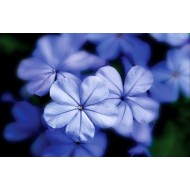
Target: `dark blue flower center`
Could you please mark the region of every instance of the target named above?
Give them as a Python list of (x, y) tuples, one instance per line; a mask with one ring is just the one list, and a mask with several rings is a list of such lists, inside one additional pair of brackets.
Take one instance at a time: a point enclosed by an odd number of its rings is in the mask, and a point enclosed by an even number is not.
[(125, 96), (122, 96), (120, 97), (121, 101), (125, 101)]
[(174, 78), (178, 78), (180, 76), (180, 72), (176, 71), (172, 74)]
[(73, 143), (77, 144), (75, 145), (80, 145), (80, 142), (77, 141)]

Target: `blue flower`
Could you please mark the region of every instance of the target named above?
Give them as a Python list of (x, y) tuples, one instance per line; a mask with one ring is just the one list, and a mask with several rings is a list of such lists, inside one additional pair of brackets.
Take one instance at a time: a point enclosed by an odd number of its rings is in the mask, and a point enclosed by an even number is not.
[(167, 53), (167, 57), (166, 61), (163, 61), (159, 63), (152, 68), (152, 72), (154, 76), (155, 80), (155, 83), (151, 89), (151, 95), (157, 100), (161, 102), (171, 102), (177, 100), (179, 96), (179, 92), (181, 91), (185, 96), (189, 97), (190, 95), (190, 79), (189, 81), (190, 75), (190, 60), (189, 58), (190, 46), (188, 45), (180, 49), (175, 49), (171, 50)]
[(149, 34), (158, 41), (160, 42), (164, 42), (172, 46), (179, 46), (185, 44), (189, 39), (189, 34), (187, 33), (151, 33), (153, 34)]
[(30, 93), (42, 96), (48, 93), (52, 85), (56, 79), (67, 77), (77, 81), (77, 77), (72, 74), (77, 74), (81, 71), (87, 69), (94, 69), (99, 67), (105, 64), (104, 60), (94, 55), (92, 55), (84, 51), (79, 51), (79, 49), (82, 45), (85, 39), (81, 38), (84, 36), (81, 34), (65, 34), (60, 36), (55, 35), (51, 35), (43, 37), (38, 41), (37, 46), (35, 50), (32, 55), (32, 57), (22, 61), (18, 69), (18, 74), (19, 78), (29, 81), (27, 88)]
[(63, 129), (59, 129), (53, 130), (50, 129), (45, 132), (46, 144), (45, 146), (41, 146), (41, 156), (48, 156), (77, 157), (99, 157), (104, 155), (107, 145), (107, 137), (104, 133), (100, 132), (96, 132), (94, 138), (86, 142), (82, 142), (78, 141), (76, 142), (69, 138), (65, 133)]
[(110, 102), (115, 103), (118, 107), (120, 115), (120, 124), (115, 126), (115, 130), (120, 134), (128, 137), (132, 133), (133, 129), (134, 120), (140, 123), (148, 123), (156, 119), (159, 105), (152, 99), (148, 97), (145, 93), (149, 90), (153, 83), (153, 77), (151, 72), (139, 66), (135, 66), (130, 69), (125, 79), (124, 88), (120, 75), (113, 67), (107, 66), (99, 69), (96, 75), (101, 78), (105, 81), (110, 91), (110, 94), (106, 101)]
[(12, 113), (16, 121), (7, 125), (4, 131), (4, 136), (7, 140), (15, 142), (15, 141), (19, 141), (24, 140), (31, 137), (36, 135), (40, 133), (41, 123), (41, 114), (39, 108), (34, 106), (27, 102), (22, 101), (17, 103), (16, 103), (12, 109)]
[(66, 133), (72, 140), (77, 141), (86, 141), (90, 138), (94, 137), (95, 130), (94, 125), (98, 127), (105, 128), (113, 126), (117, 123), (118, 117), (118, 110), (116, 106), (112, 104), (105, 103), (105, 99), (109, 96), (109, 91), (104, 82), (99, 78), (95, 76), (90, 76), (83, 80), (81, 84), (71, 79), (67, 78), (57, 81), (53, 84), (50, 90), (50, 96), (55, 101), (47, 105), (44, 111), (44, 118), (48, 125), (53, 128), (61, 128), (66, 126)]
[(88, 34), (88, 39), (93, 42), (97, 44), (97, 51), (100, 56), (106, 59), (111, 60), (117, 58), (119, 55), (121, 53), (128, 56), (129, 59), (132, 59), (132, 62), (141, 64), (142, 63), (147, 63), (150, 57), (150, 48), (148, 44), (142, 41), (135, 36), (137, 35), (117, 33), (119, 34), (113, 33), (108, 33), (100, 34), (96, 33), (98, 34)]

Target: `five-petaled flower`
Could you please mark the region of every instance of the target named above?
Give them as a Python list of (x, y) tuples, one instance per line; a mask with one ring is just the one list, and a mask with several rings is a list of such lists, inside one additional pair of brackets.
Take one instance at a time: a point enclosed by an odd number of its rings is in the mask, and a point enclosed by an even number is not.
[(52, 85), (56, 79), (65, 78), (71, 78), (77, 81), (77, 77), (74, 75), (78, 74), (82, 70), (99, 68), (101, 66), (105, 64), (105, 61), (97, 56), (90, 54), (85, 51), (79, 50), (84, 42), (83, 38), (84, 38), (82, 34), (65, 34), (60, 36), (54, 35), (49, 35), (41, 38), (37, 43), (37, 47), (33, 53), (32, 57), (22, 61), (18, 69), (18, 74), (19, 78), (29, 81), (27, 88), (30, 93), (42, 96), (48, 93)]
[(94, 76), (91, 76), (84, 79), (82, 83), (74, 81), (74, 80), (67, 78), (57, 81), (53, 84), (50, 90), (50, 96), (55, 101), (47, 105), (44, 111), (44, 118), (48, 125), (53, 128), (61, 128), (66, 126), (66, 133), (69, 137), (75, 141), (86, 141), (89, 139), (94, 137), (95, 130), (95, 126), (103, 128), (114, 126), (118, 121), (118, 111), (117, 107), (113, 104), (104, 102), (109, 95), (109, 91), (105, 83), (98, 77)]
[(185, 96), (189, 97), (190, 95), (190, 64), (189, 59), (190, 45), (187, 45), (180, 49), (173, 49), (168, 52), (166, 61), (163, 61), (157, 64), (152, 68), (152, 72), (154, 76), (155, 80), (155, 83), (151, 89), (151, 93), (154, 99), (155, 99), (161, 102), (171, 102), (176, 100), (179, 96), (179, 92), (182, 92)]
[(131, 68), (127, 74), (124, 85), (124, 87), (120, 76), (118, 72), (114, 68), (109, 66), (106, 66), (101, 68), (97, 71), (96, 76), (102, 78), (106, 83), (110, 91), (110, 95), (107, 99), (108, 102), (113, 102), (117, 105), (119, 110), (120, 124), (115, 125), (114, 129), (121, 135), (128, 136), (132, 134), (134, 120), (140, 123), (147, 123), (151, 122), (156, 119), (158, 112), (158, 108), (159, 106), (157, 102), (147, 96), (145, 93), (149, 90), (153, 83), (153, 77), (151, 72), (139, 66), (135, 66)]

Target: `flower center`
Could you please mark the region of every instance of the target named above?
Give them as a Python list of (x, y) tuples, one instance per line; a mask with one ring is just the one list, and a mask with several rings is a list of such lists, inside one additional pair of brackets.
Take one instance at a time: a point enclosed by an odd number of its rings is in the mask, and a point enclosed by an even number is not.
[(174, 78), (178, 78), (180, 76), (180, 72), (177, 71), (172, 74), (172, 75)]
[(80, 145), (80, 142), (76, 141), (75, 143), (76, 145)]
[(77, 108), (78, 110), (82, 111), (83, 110), (83, 106), (79, 105)]
[(125, 97), (123, 96), (122, 95), (120, 99), (122, 100), (120, 101), (125, 101)]

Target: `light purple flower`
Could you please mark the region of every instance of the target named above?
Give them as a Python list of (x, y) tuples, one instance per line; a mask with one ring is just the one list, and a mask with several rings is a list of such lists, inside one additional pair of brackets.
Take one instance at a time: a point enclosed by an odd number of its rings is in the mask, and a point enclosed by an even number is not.
[(115, 130), (120, 134), (126, 136), (132, 135), (134, 120), (140, 123), (148, 123), (156, 119), (158, 110), (158, 103), (152, 99), (148, 97), (145, 93), (149, 90), (153, 83), (153, 77), (151, 72), (139, 66), (135, 66), (130, 69), (125, 80), (124, 87), (121, 78), (118, 72), (112, 67), (107, 66), (99, 69), (96, 75), (101, 78), (105, 81), (110, 91), (110, 95), (107, 99), (108, 103), (110, 101), (115, 103), (118, 107), (120, 116), (120, 124), (115, 126)]
[(150, 35), (158, 41), (160, 42), (164, 42), (172, 46), (178, 46), (182, 45), (189, 40), (189, 34), (187, 33), (151, 33)]
[(101, 132), (96, 132), (94, 138), (91, 139), (87, 142), (82, 142), (78, 141), (76, 142), (71, 139), (67, 136), (66, 137), (65, 133), (63, 129), (51, 130), (51, 129), (46, 131), (45, 135), (46, 141), (46, 146), (42, 147), (41, 155), (44, 156), (59, 156), (66, 157), (99, 157), (104, 155), (107, 145), (107, 135)]
[(52, 86), (50, 92), (50, 96), (55, 101), (47, 105), (44, 111), (44, 118), (48, 125), (53, 128), (61, 128), (66, 126), (66, 134), (75, 141), (86, 141), (90, 138), (93, 138), (95, 131), (95, 126), (105, 128), (113, 126), (117, 123), (118, 119), (118, 110), (116, 105), (105, 103), (105, 99), (109, 96), (109, 91), (105, 83), (98, 77), (94, 76), (88, 77), (80, 84), (73, 80), (68, 78), (63, 79), (55, 82)]
[(171, 50), (167, 53), (167, 57), (166, 61), (163, 61), (159, 63), (152, 68), (152, 72), (154, 76), (155, 80), (155, 83), (151, 89), (151, 95), (157, 100), (161, 102), (171, 102), (177, 100), (179, 96), (179, 93), (182, 92), (185, 96), (189, 97), (190, 95), (190, 59), (189, 55), (190, 49), (190, 45), (187, 45), (180, 49), (175, 49)]
[(96, 44), (97, 44), (97, 51), (100, 56), (106, 59), (111, 60), (117, 58), (121, 53), (125, 55), (133, 62), (137, 64), (137, 63), (141, 65), (142, 64), (147, 63), (150, 57), (150, 48), (148, 44), (137, 38), (137, 35), (132, 34), (114, 33), (105, 33), (99, 34), (101, 33), (97, 33), (93, 34), (88, 34), (88, 39)]
[(79, 49), (82, 45), (84, 40), (82, 34), (65, 34), (60, 36), (56, 35), (51, 35), (43, 37), (38, 41), (37, 46), (31, 57), (22, 61), (18, 69), (18, 74), (19, 78), (29, 81), (27, 88), (30, 93), (42, 96), (48, 93), (52, 85), (56, 79), (63, 78), (67, 77), (77, 81), (77, 77), (72, 74), (78, 74), (80, 71), (91, 68), (92, 69), (98, 68), (106, 63), (104, 60), (94, 55), (92, 55), (84, 51), (79, 51)]

